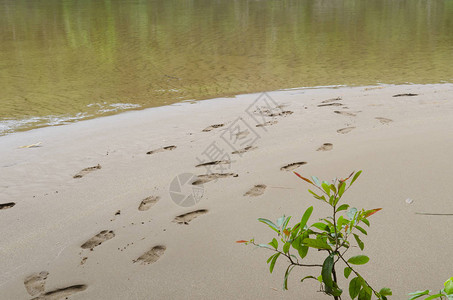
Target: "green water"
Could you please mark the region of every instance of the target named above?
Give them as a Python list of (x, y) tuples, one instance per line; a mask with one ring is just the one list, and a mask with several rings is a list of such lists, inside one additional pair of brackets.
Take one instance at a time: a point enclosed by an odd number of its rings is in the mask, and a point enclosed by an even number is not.
[(428, 83), (453, 82), (453, 0), (235, 0), (58, 0), (0, 0), (0, 134), (48, 125), (52, 125), (119, 112), (124, 110), (158, 106), (185, 100), (210, 98), (252, 92), (310, 86), (339, 85), (366, 85), (382, 83)]

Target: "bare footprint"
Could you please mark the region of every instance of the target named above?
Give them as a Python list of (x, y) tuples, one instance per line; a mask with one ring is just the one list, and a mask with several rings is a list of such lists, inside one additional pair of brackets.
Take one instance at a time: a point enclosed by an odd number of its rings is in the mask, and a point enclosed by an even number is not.
[(224, 124), (216, 124), (209, 126), (202, 130), (202, 132), (208, 132), (213, 130), (214, 129), (219, 128), (224, 126)]
[(296, 169), (301, 166), (307, 164), (307, 162), (294, 162), (296, 163), (291, 163), (282, 167), (281, 168), (280, 170), (288, 171), (292, 171), (292, 170)]
[(8, 203), (4, 203), (0, 204), (0, 210), (8, 209), (14, 207), (15, 205), (15, 203), (14, 202), (10, 202)]
[(243, 195), (245, 196), (249, 196), (254, 197), (259, 196), (263, 194), (266, 188), (266, 185), (262, 184), (258, 184), (260, 185), (256, 185), (249, 190)]
[(176, 217), (174, 219), (172, 222), (180, 224), (183, 224), (188, 225), (189, 222), (201, 215), (203, 215), (207, 213), (209, 211), (205, 209), (200, 209), (202, 210), (198, 210), (183, 214)]
[(392, 96), (392, 97), (396, 97), (411, 96), (418, 96), (418, 94), (410, 93), (401, 93), (403, 94), (397, 94)]
[(162, 245), (158, 245), (143, 254), (135, 260), (132, 262), (139, 262), (142, 264), (150, 264), (154, 263), (163, 255), (166, 250), (166, 247)]
[(148, 210), (161, 199), (160, 198), (159, 196), (150, 196), (142, 200), (138, 208), (139, 211), (146, 211)]
[(98, 170), (102, 168), (100, 164), (97, 165), (92, 167), (89, 167), (81, 170), (80, 172), (73, 176), (73, 178), (81, 178), (91, 172)]
[(346, 134), (353, 130), (354, 129), (356, 128), (354, 127), (346, 127), (348, 128), (343, 128), (336, 131), (341, 134)]
[(232, 154), (240, 154), (253, 150), (258, 148), (253, 146), (252, 146), (248, 146), (246, 147), (232, 152)]
[(192, 185), (198, 185), (206, 183), (217, 179), (231, 177), (238, 177), (238, 174), (232, 173), (213, 173), (209, 174), (201, 175), (196, 176), (199, 178), (193, 182), (192, 181)]
[(68, 297), (76, 293), (83, 291), (87, 289), (87, 285), (74, 285), (72, 286), (71, 286), (59, 289), (45, 293), (37, 297), (32, 299), (33, 300), (54, 300), (69, 299), (66, 297)]
[(82, 249), (88, 249), (93, 250), (93, 248), (94, 248), (102, 244), (102, 243), (115, 237), (115, 233), (112, 231), (105, 230), (103, 231), (91, 238), (83, 244), (81, 246)]
[(333, 106), (343, 106), (343, 104), (341, 103), (335, 102), (333, 103), (319, 104), (318, 107)]
[(334, 113), (346, 116), (354, 116), (352, 117), (356, 116), (356, 114), (351, 112), (339, 111), (334, 111)]
[(393, 122), (393, 120), (391, 119), (380, 117), (378, 117), (374, 118), (378, 120), (383, 124), (387, 124)]
[(257, 124), (256, 127), (261, 127), (270, 126), (274, 125), (278, 123), (278, 121), (274, 120), (270, 121), (268, 121), (264, 123), (260, 124)]
[(228, 160), (223, 160), (219, 161), (215, 161), (203, 163), (196, 165), (195, 167), (209, 166), (223, 164), (230, 164), (232, 163)]
[(39, 273), (35, 273), (25, 278), (24, 283), (26, 289), (28, 293), (32, 296), (40, 295), (40, 294), (44, 293), (45, 289), (45, 282), (49, 274), (47, 271), (43, 271)]
[(333, 98), (325, 100), (324, 100), (320, 103), (329, 103), (342, 100), (342, 98), (340, 97), (336, 97), (338, 98)]
[(167, 151), (171, 151), (177, 148), (176, 146), (172, 145), (170, 146), (163, 147), (150, 151), (149, 151), (145, 154), (149, 155), (161, 152)]
[(333, 149), (333, 144), (329, 143), (324, 143), (322, 146), (317, 149), (317, 151), (329, 151)]

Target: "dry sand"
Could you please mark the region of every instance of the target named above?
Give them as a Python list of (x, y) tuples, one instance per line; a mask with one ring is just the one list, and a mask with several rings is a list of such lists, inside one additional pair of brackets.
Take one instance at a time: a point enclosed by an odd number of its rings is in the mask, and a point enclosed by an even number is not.
[[(312, 221), (326, 213), (328, 209), (308, 195), (306, 184), (295, 176), (291, 170), (328, 179), (345, 176), (353, 170), (363, 169), (363, 175), (345, 199), (359, 208), (384, 208), (373, 216), (364, 251), (371, 259), (368, 265), (359, 268), (374, 287), (390, 286), (394, 292), (394, 299), (405, 299), (408, 292), (427, 288), (440, 289), (444, 280), (453, 275), (451, 259), (453, 216), (421, 215), (416, 212), (453, 214), (452, 188), (453, 172), (453, 84), (341, 88), (299, 89), (267, 93), (276, 103), (256, 94), (173, 105), (80, 122), (71, 125), (41, 129), (0, 137), (0, 254), (0, 299), (7, 299), (163, 299), (329, 299), (318, 291), (316, 282), (298, 283), (301, 277), (318, 274), (311, 269), (295, 269), (289, 281), (289, 291), (283, 292), (281, 288), (285, 263), (280, 260), (271, 276), (265, 262), (269, 254), (266, 250), (235, 244), (236, 240), (253, 238), (268, 243), (273, 233), (255, 219), (262, 217), (275, 219), (284, 214), (299, 217), (308, 206), (316, 205)], [(194, 179), (200, 184), (184, 186), (183, 193), (192, 189), (204, 195), (195, 206), (181, 207), (173, 202), (169, 192), (170, 181), (183, 172), (204, 175)], [(214, 157), (215, 146), (224, 154)], [(418, 96), (391, 96), (412, 93)], [(19, 147), (40, 143), (33, 148)], [(259, 97), (258, 110), (253, 102)], [(217, 173), (206, 176), (207, 170)]]

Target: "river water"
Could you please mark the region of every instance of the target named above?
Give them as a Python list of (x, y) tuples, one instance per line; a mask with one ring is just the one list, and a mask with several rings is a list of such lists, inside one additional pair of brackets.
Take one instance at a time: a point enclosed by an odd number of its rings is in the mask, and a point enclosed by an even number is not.
[(360, 85), (453, 82), (453, 0), (182, 0), (0, 0), (0, 134), (50, 125), (58, 125), (78, 120), (117, 113), (126, 110), (166, 105), (177, 102), (288, 88), (340, 85)]

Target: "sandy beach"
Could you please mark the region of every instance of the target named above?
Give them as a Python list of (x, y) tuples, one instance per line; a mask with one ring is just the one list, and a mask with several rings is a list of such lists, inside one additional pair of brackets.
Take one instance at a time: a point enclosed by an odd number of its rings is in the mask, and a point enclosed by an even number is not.
[[(236, 240), (253, 238), (266, 243), (273, 237), (272, 232), (256, 219), (261, 217), (274, 220), (284, 214), (299, 219), (307, 207), (315, 205), (312, 221), (326, 214), (328, 208), (312, 198), (307, 191), (308, 186), (290, 171), (309, 176), (314, 175), (327, 180), (346, 176), (353, 170), (363, 170), (363, 174), (344, 200), (359, 208), (383, 208), (372, 217), (364, 252), (372, 260), (360, 269), (372, 286), (393, 288), (393, 299), (406, 299), (409, 292), (425, 289), (439, 290), (446, 279), (452, 276), (453, 265), (448, 257), (453, 246), (450, 234), (453, 227), (452, 183), (453, 177), (453, 84), (397, 85), (296, 89), (177, 104), (94, 119), (63, 126), (43, 128), (0, 137), (0, 254), (0, 299), (224, 299), (330, 299), (319, 291), (317, 282), (299, 282), (305, 275), (319, 275), (318, 270), (294, 269), (289, 281), (289, 291), (281, 291), (285, 263), (278, 262), (273, 274), (269, 274), (266, 262), (268, 251), (238, 244)], [(182, 174), (198, 175), (178, 192), (171, 183)], [(182, 200), (178, 195), (189, 195), (195, 186), (196, 196)]]

